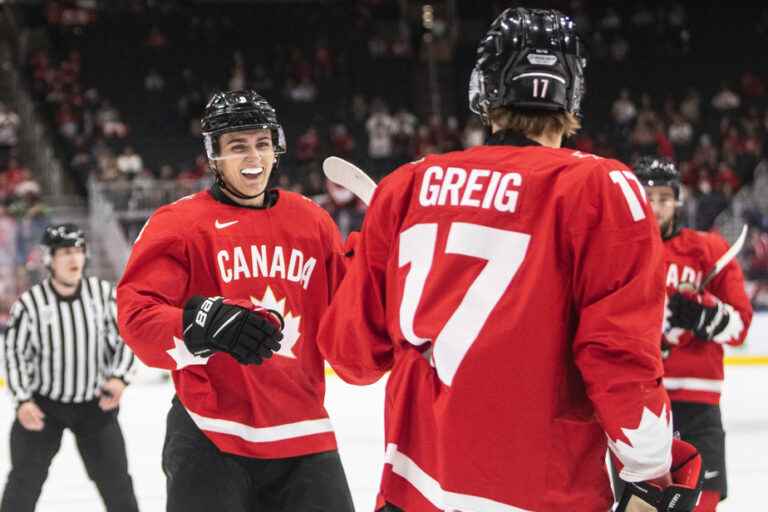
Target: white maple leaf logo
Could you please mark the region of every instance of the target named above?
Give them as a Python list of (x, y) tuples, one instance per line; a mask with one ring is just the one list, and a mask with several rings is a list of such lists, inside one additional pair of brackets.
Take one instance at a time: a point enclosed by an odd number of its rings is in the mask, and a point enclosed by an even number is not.
[(292, 350), (301, 335), (299, 328), (301, 316), (295, 316), (287, 310), (285, 297), (278, 301), (270, 287), (268, 285), (263, 296), (260, 300), (252, 296), (250, 298), (251, 302), (255, 305), (274, 310), (280, 313), (283, 317), (285, 326), (283, 330), (283, 338), (280, 343), (282, 347), (275, 354), (290, 358), (297, 358)]
[(629, 441), (629, 445), (622, 440), (613, 441), (608, 437), (608, 442), (612, 450), (625, 466), (620, 473), (621, 478), (628, 481), (638, 481), (657, 477), (663, 472), (668, 470), (671, 464), (671, 449), (673, 437), (673, 427), (665, 404), (657, 417), (650, 409), (644, 406), (640, 422), (637, 428), (621, 428), (623, 433)]
[(176, 370), (179, 370), (187, 366), (194, 365), (202, 365), (207, 364), (209, 357), (202, 357), (196, 356), (191, 353), (182, 339), (173, 336), (174, 347), (166, 351), (171, 358), (176, 362)]

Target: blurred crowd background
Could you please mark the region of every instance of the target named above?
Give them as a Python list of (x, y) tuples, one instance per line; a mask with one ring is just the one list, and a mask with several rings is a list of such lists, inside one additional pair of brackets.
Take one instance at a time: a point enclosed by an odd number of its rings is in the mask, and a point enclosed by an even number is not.
[[(326, 156), (337, 155), (357, 163), (377, 179), (406, 162), (429, 153), (450, 151), (483, 143), (487, 131), (466, 107), (467, 83), (479, 39), (489, 23), (509, 2), (444, 0), (250, 1), (99, 0), (0, 2), (0, 329), (17, 294), (44, 275), (38, 244), (49, 222), (79, 220), (89, 232), (92, 272), (118, 278), (130, 246), (147, 217), (159, 206), (210, 185), (201, 141), (199, 118), (208, 96), (215, 90), (254, 88), (273, 102), (288, 138), (288, 153), (282, 157), (274, 183), (314, 198), (332, 213), (344, 235), (361, 225), (365, 206), (324, 180), (320, 164)], [(641, 155), (659, 154), (676, 160), (685, 184), (681, 222), (696, 229), (717, 230), (732, 242), (745, 223), (750, 227), (746, 247), (740, 256), (755, 308), (768, 307), (768, 68), (762, 47), (768, 35), (768, 8), (694, 7), (689, 3), (628, 1), (616, 6), (582, 0), (526, 3), (527, 6), (559, 8), (573, 17), (588, 47), (587, 88), (582, 131), (565, 145), (631, 163)]]

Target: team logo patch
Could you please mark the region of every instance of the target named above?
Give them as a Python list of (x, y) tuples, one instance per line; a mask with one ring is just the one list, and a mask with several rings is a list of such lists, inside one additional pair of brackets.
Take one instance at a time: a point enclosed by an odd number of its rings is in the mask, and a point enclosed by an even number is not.
[(274, 310), (281, 314), (284, 321), (283, 338), (281, 342), (281, 349), (275, 354), (294, 359), (297, 357), (292, 350), (301, 335), (300, 328), (301, 315), (295, 315), (296, 311), (289, 311), (287, 303), (287, 298), (277, 299), (271, 287), (267, 286), (264, 296), (260, 299), (252, 296), (250, 298), (251, 302), (255, 305)]
[(551, 55), (529, 54), (527, 57), (528, 62), (535, 65), (554, 66), (557, 62), (557, 56)]

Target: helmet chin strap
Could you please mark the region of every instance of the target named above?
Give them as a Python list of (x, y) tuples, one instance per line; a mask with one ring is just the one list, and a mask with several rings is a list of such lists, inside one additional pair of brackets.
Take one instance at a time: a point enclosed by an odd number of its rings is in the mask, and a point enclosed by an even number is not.
[(229, 187), (218, 172), (216, 172), (216, 182), (219, 186), (221, 188), (238, 198), (248, 200), (257, 198), (261, 196), (266, 192), (267, 188), (266, 185), (263, 191), (255, 195), (246, 195), (241, 193), (234, 187)]
[(667, 222), (660, 226), (660, 230), (662, 235), (662, 240), (667, 240), (673, 238), (677, 233), (678, 228), (677, 215), (677, 210), (671, 219)]

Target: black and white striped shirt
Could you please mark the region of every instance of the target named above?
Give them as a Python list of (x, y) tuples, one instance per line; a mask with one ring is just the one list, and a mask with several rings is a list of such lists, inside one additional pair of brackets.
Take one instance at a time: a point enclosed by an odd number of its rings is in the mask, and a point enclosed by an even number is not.
[(111, 282), (94, 277), (84, 277), (77, 292), (72, 297), (62, 297), (54, 290), (49, 279), (32, 287), (20, 296), (11, 309), (10, 326), (5, 335), (4, 355), (7, 384), (17, 403), (31, 398), (34, 393), (65, 403), (76, 403), (93, 400), (97, 395), (97, 391), (106, 379), (116, 377), (126, 380), (134, 360), (133, 354), (120, 337), (117, 330), (115, 288)]

